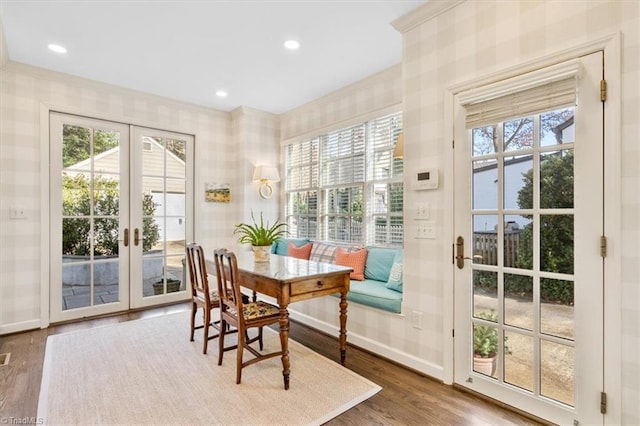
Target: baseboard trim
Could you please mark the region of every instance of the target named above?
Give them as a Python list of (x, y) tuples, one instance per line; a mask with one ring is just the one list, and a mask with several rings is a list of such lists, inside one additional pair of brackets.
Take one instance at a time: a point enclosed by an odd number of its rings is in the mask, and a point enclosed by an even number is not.
[(2, 325), (0, 325), (0, 335), (3, 335), (15, 333), (41, 328), (41, 322), (38, 318), (34, 320), (32, 320)]
[[(359, 347), (406, 367), (429, 376), (442, 382), (444, 374), (443, 367), (434, 364), (421, 359), (413, 355), (405, 353), (393, 348), (375, 341), (367, 337), (349, 331), (347, 326), (348, 336), (348, 343)], [(296, 321), (330, 335), (336, 336), (340, 333), (338, 327), (304, 314), (290, 310), (290, 317)]]

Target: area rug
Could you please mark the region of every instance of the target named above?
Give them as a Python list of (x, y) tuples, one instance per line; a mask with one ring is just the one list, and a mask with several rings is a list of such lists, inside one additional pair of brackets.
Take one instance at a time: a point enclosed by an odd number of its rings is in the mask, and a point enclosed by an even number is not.
[[(236, 350), (225, 352), (223, 366), (217, 366), (218, 339), (210, 341), (207, 355), (202, 354), (202, 333), (197, 333), (195, 342), (189, 342), (188, 312), (171, 314), (49, 336), (47, 341), (37, 416), (47, 424), (181, 424), (282, 425), (322, 424), (377, 393), (381, 387), (290, 339), (291, 378), (289, 390), (284, 390), (280, 357), (262, 361), (243, 369), (241, 385), (235, 383)], [(265, 327), (265, 352), (279, 348), (279, 335)], [(252, 356), (245, 350), (245, 357)]]

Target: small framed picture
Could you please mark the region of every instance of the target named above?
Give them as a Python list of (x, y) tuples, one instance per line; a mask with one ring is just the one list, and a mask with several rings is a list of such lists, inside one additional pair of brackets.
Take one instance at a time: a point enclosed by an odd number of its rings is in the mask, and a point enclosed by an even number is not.
[(231, 201), (230, 185), (227, 183), (205, 183), (205, 202), (216, 202), (227, 203)]

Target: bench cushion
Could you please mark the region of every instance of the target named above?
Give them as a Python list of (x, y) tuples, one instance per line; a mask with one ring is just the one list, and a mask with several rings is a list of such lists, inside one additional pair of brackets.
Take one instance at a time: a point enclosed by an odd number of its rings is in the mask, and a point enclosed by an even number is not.
[(364, 281), (356, 281), (352, 280), (350, 284), (350, 290), (347, 294), (348, 301), (370, 306), (376, 308), (395, 313), (400, 313), (403, 295), (402, 293), (392, 290), (386, 287), (386, 283), (374, 280), (369, 280), (365, 279)]

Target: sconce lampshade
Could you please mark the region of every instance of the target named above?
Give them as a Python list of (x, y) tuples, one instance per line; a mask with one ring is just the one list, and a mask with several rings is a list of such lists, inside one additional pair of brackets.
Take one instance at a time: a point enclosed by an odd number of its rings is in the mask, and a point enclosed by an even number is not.
[(400, 133), (396, 141), (395, 147), (394, 149), (393, 158), (403, 159), (404, 151), (404, 134)]
[(262, 181), (264, 180), (272, 182), (279, 182), (280, 178), (278, 170), (276, 167), (267, 165), (257, 165), (255, 168), (253, 178), (254, 181)]
[(273, 166), (263, 165), (257, 165), (254, 171), (253, 178), (254, 181), (258, 181), (260, 182), (258, 191), (260, 196), (266, 199), (271, 197), (273, 193), (273, 189), (270, 184), (272, 182), (279, 182), (280, 178), (279, 173), (277, 168)]

